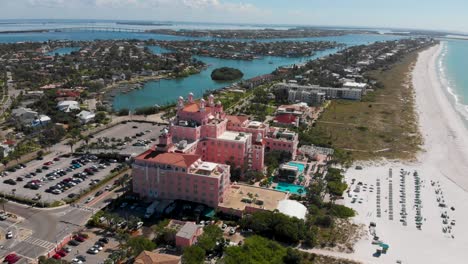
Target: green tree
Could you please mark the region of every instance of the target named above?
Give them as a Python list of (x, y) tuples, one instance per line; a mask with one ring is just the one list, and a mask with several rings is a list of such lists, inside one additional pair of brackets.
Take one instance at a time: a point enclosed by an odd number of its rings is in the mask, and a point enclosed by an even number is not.
[(70, 146), (70, 152), (73, 153), (73, 147), (76, 143), (76, 140), (75, 139), (71, 139), (65, 144), (69, 146)]
[(139, 237), (133, 237), (129, 239), (127, 243), (127, 247), (129, 248), (129, 252), (132, 256), (136, 256), (145, 250), (150, 251), (154, 250), (156, 248), (156, 244), (152, 241), (147, 238), (142, 236), (137, 236)]
[(206, 253), (204, 249), (196, 245), (194, 245), (189, 247), (185, 248), (182, 256), (182, 263), (185, 264), (203, 264), (205, 259), (205, 255)]
[(295, 249), (288, 247), (286, 253), (286, 254), (283, 258), (283, 263), (286, 264), (301, 264), (302, 256), (300, 252), (296, 249)]
[(283, 259), (286, 255), (286, 249), (276, 242), (267, 239), (259, 236), (251, 236), (253, 237), (246, 238), (243, 245), (239, 247), (230, 247), (226, 248), (225, 252), (224, 263), (227, 264), (251, 263), (262, 264), (283, 264)]
[(4, 213), (6, 213), (5, 206), (5, 205), (8, 201), (6, 199), (0, 198), (0, 204), (2, 205), (2, 209)]
[(209, 252), (213, 251), (216, 246), (216, 242), (220, 240), (223, 236), (223, 233), (221, 229), (216, 225), (209, 225), (204, 228), (203, 233), (198, 239), (198, 246), (199, 246), (207, 252)]

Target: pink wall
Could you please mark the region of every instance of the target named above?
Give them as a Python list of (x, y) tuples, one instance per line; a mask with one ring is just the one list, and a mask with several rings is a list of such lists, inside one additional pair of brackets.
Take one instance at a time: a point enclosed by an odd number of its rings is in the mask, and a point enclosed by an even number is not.
[(170, 126), (170, 133), (172, 134), (173, 138), (180, 139), (186, 139), (194, 141), (200, 138), (201, 132), (201, 127), (189, 127), (179, 126), (173, 125), (175, 126)]
[(298, 140), (288, 141), (290, 140), (281, 139), (269, 138), (265, 138), (265, 146), (266, 150), (275, 151), (283, 151), (290, 152), (292, 155), (293, 160), (296, 156), (297, 152)]
[(181, 168), (168, 170), (156, 168), (153, 163), (136, 160), (132, 173), (133, 177), (133, 191), (143, 197), (165, 199), (179, 199), (203, 203), (216, 208), (219, 202), (223, 200), (225, 192), (229, 186), (230, 182), (229, 166), (225, 166), (225, 170), (220, 176), (206, 176), (188, 173), (185, 169)]
[(175, 242), (177, 247), (182, 247), (182, 248), (191, 246), (197, 242), (197, 239), (203, 232), (202, 228), (198, 228), (196, 233), (191, 237), (189, 238), (181, 237), (176, 235)]
[(245, 141), (232, 141), (209, 138), (210, 139), (203, 140), (198, 143), (197, 154), (202, 155), (202, 160), (219, 163), (225, 164), (232, 161), (236, 166), (243, 166), (247, 161), (246, 159), (248, 150), (251, 148), (250, 140)]

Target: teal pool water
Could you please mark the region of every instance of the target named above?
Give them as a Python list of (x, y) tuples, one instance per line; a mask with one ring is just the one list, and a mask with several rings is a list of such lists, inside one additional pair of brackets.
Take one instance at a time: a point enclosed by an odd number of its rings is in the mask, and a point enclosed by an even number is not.
[[(283, 192), (288, 192), (299, 195), (307, 193), (304, 187), (305, 186), (291, 184), (287, 183), (280, 182), (280, 184), (279, 182), (276, 188), (275, 186), (275, 189)], [(300, 191), (301, 190), (303, 191)]]
[(303, 173), (305, 169), (305, 165), (300, 163), (293, 162), (289, 162), (288, 165), (292, 166), (297, 167), (299, 171), (302, 174)]

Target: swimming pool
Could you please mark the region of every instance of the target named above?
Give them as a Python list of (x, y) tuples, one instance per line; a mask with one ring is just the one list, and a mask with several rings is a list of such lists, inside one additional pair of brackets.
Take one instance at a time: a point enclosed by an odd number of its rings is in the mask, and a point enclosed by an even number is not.
[[(295, 194), (301, 195), (306, 193), (304, 186), (291, 184), (287, 183), (279, 182), (276, 188), (274, 189), (284, 192), (289, 192)], [(300, 191), (301, 190), (303, 191)]]
[(298, 168), (300, 174), (301, 172), (301, 175), (304, 171), (305, 167), (305, 165), (301, 163), (292, 162), (289, 162), (288, 165), (293, 166)]

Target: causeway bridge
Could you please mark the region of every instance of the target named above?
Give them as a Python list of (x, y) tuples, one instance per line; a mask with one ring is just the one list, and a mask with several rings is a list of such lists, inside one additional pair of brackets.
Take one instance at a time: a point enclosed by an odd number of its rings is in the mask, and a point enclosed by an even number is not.
[(96, 27), (91, 26), (87, 27), (76, 27), (60, 28), (56, 28), (47, 30), (45, 31), (54, 32), (122, 32), (139, 33), (143, 33), (147, 32), (146, 30), (133, 28), (129, 28), (111, 27)]
[(0, 33), (35, 33), (58, 32), (119, 32), (140, 33), (149, 33), (151, 32), (141, 29), (132, 28), (112, 27), (106, 27), (100, 26), (102, 27), (88, 26), (81, 26), (79, 27), (70, 27), (60, 28), (42, 29), (20, 30), (18, 30), (0, 31)]

